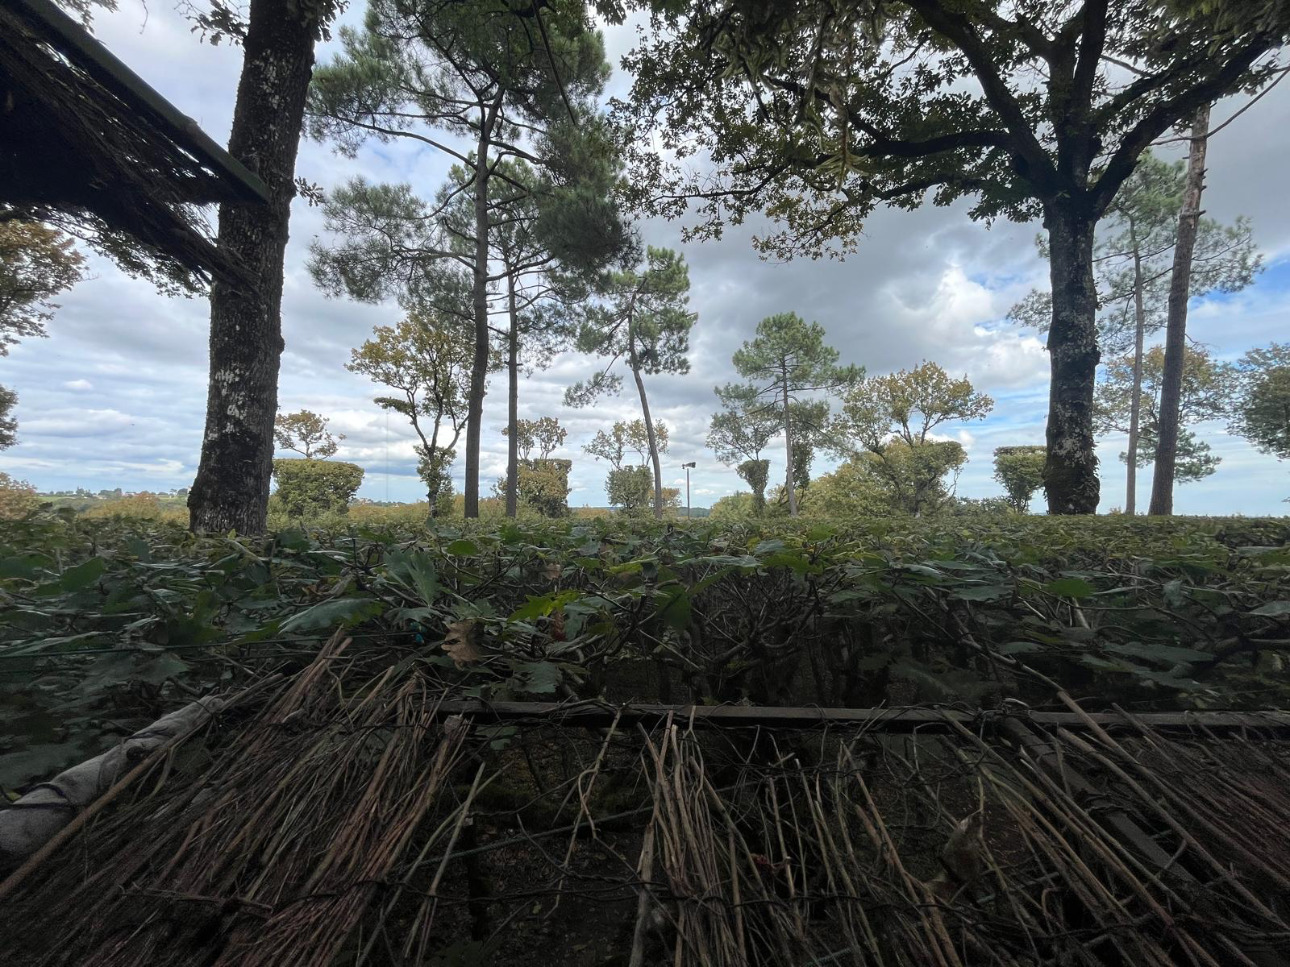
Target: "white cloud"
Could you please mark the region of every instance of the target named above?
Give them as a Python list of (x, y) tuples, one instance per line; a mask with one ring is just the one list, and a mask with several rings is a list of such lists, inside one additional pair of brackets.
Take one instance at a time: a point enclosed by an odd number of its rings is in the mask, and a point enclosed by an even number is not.
[(89, 380), (83, 379), (77, 379), (63, 383), (64, 387), (71, 390), (81, 392), (89, 391), (93, 389), (93, 385)]

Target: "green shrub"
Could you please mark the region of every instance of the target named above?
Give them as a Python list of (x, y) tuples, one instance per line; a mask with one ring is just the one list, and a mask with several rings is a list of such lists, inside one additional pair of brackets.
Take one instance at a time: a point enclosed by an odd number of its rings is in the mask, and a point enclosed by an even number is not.
[[(521, 460), (518, 467), (517, 480), (518, 503), (535, 511), (541, 516), (551, 518), (569, 517), (570, 512), (567, 501), (570, 490), (568, 479), (572, 464), (571, 460), (546, 458)], [(504, 479), (500, 484), (504, 495)]]
[[(708, 516), (710, 520), (723, 522), (748, 521), (757, 515), (757, 495), (746, 492), (738, 492), (720, 498), (712, 504)], [(762, 499), (763, 506), (765, 499), (763, 494)]]
[(606, 491), (611, 505), (627, 511), (642, 509), (649, 504), (652, 490), (652, 474), (649, 468), (642, 466), (629, 466), (609, 471), (606, 485)]
[(99, 503), (84, 511), (84, 516), (88, 518), (124, 518), (136, 520), (172, 523), (187, 525), (189, 517), (188, 512), (181, 499), (165, 497), (150, 493), (137, 493)]
[(276, 459), (272, 467), (277, 484), (276, 496), (283, 512), (292, 520), (310, 519), (329, 514), (346, 514), (349, 503), (361, 484), (364, 476), (364, 469), (352, 463), (307, 459)]
[(40, 502), (35, 488), (26, 482), (14, 478), (0, 470), (0, 520), (16, 520), (25, 517), (39, 506)]

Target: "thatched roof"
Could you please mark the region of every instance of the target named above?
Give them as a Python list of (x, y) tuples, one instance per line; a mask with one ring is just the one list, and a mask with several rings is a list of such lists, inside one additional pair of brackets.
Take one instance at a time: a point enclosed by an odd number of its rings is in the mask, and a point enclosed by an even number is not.
[[(302, 672), (231, 703), (211, 732), (158, 750), (55, 850), (0, 886), (0, 940), (9, 964), (145, 965), (526, 964), (923, 965), (1283, 964), (1290, 942), (1290, 755), (1283, 724), (1177, 723), (1086, 718), (1076, 706), (1044, 724), (1026, 715), (947, 716), (934, 730), (885, 728), (900, 716), (772, 730), (685, 715), (615, 716), (589, 727), (543, 708), (525, 728), (495, 724), (486, 711), (449, 716), (440, 693), (414, 662), (374, 673), (357, 649), (335, 640)], [(903, 720), (927, 722), (938, 710), (923, 708)]]
[(7, 208), (10, 216), (61, 222), (76, 220), (97, 236), (128, 236), (146, 247), (153, 258), (202, 275), (237, 273), (217, 251), (195, 206), (226, 201), (266, 203), (267, 193), (261, 180), (228, 154), (49, 0), (6, 0), (0, 8), (0, 214)]

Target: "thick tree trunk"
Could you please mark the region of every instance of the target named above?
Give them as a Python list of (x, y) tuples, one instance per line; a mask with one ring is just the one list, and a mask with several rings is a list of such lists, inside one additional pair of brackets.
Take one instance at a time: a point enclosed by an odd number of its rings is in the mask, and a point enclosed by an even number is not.
[(514, 518), (518, 515), (518, 379), (519, 315), (517, 307), (514, 277), (507, 275), (509, 324), (508, 337), (508, 456), (505, 500), (507, 517)]
[(1138, 443), (1140, 432), (1141, 390), (1143, 367), (1145, 328), (1145, 314), (1141, 256), (1136, 237), (1133, 233), (1135, 334), (1131, 408), (1127, 452), (1126, 493), (1125, 514), (1132, 516), (1136, 514), (1136, 478)]
[(786, 456), (786, 488), (789, 505), (790, 517), (796, 517), (798, 513), (794, 482), (793, 461), (793, 449), (789, 394), (788, 387), (786, 365), (782, 370), (782, 400), (784, 411), (784, 417)]
[(277, 407), (277, 384), (282, 350), (281, 307), (284, 262), (295, 164), (307, 92), (312, 74), (317, 21), (306, 13), (311, 7), (282, 0), (253, 0), (244, 44), (244, 59), (228, 151), (262, 178), (271, 196), (269, 206), (225, 203), (219, 210), (218, 247), (247, 265), (258, 282), (254, 289), (217, 281), (211, 290), (210, 374), (206, 420), (199, 468), (188, 498), (192, 531), (259, 535), (265, 530), (274, 445), (273, 428)]
[(661, 472), (661, 465), (652, 418), (635, 348), (634, 336), (629, 335), (629, 362), (640, 399), (653, 471), (654, 487), (653, 510), (656, 518), (663, 517), (663, 506)]
[(1193, 120), (1186, 182), (1174, 255), (1167, 311), (1165, 352), (1160, 395), (1157, 449), (1154, 464), (1152, 495), (1148, 513), (1152, 515), (1168, 515), (1173, 513), (1173, 490), (1177, 450), (1182, 383), (1186, 348), (1186, 325), (1192, 260), (1200, 214), (1200, 203), (1203, 190), (1210, 108), (1205, 106), (1197, 110)]
[(491, 144), (491, 133), (500, 109), (501, 97), (481, 110), (480, 129), (476, 152), (474, 193), (475, 241), (472, 294), (475, 340), (468, 400), (464, 492), (464, 516), (471, 519), (479, 517), (479, 486), (482, 415), (489, 361), (488, 298), (487, 288), (489, 247), (488, 184), (488, 155)]
[(1047, 457), (1044, 476), (1050, 514), (1090, 514), (1096, 512), (1100, 490), (1093, 436), (1093, 394), (1099, 355), (1096, 331), (1097, 300), (1092, 265), (1095, 218), (1089, 214), (1054, 205), (1046, 212), (1045, 223), (1048, 230), (1053, 314), (1048, 340), (1051, 372), (1050, 399), (1047, 433)]

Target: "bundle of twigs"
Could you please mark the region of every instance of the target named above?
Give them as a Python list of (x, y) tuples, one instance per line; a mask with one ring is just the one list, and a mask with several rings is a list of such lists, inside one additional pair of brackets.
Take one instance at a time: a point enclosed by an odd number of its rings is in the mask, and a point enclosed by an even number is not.
[[(436, 695), (428, 693), (420, 677), (391, 668), (355, 692), (347, 691), (338, 668), (347, 643), (335, 640), (282, 692), (197, 783), (157, 808), (145, 798), (114, 815), (105, 835), (88, 837), (86, 862), (56, 864), (43, 884), (17, 898), (18, 909), (42, 912), (18, 941), (22, 962), (122, 965), (160, 964), (319, 965), (331, 963), (342, 949), (359, 942), (354, 931), (390, 870), (401, 860), (414, 834), (444, 791), (468, 729), (459, 719), (435, 724)], [(433, 906), (423, 909), (412, 930), (427, 930)], [(59, 935), (50, 936), (49, 909), (61, 911)]]
[[(962, 740), (863, 737), (836, 745), (831, 767), (786, 754), (747, 771), (739, 788), (721, 795), (708, 778), (697, 738), (672, 726), (647, 744), (646, 759), (655, 803), (640, 864), (643, 892), (631, 967), (657, 963), (754, 964), (815, 963), (968, 965), (1273, 964), (1290, 945), (1290, 928), (1279, 905), (1286, 899), (1284, 849), (1263, 860), (1253, 848), (1259, 822), (1279, 820), (1263, 833), (1285, 829), (1284, 750), (1267, 755), (1272, 784), (1239, 769), (1208, 788), (1190, 790), (1160, 775), (1102, 732), (1103, 751), (1068, 733), (1061, 738), (1071, 746), (1065, 758), (1039, 739), (1017, 751), (963, 731)], [(1197, 784), (1184, 762), (1199, 753), (1145, 732), (1140, 740)], [(1075, 763), (1095, 758), (1111, 772), (1094, 798)], [(1244, 816), (1230, 811), (1234, 802), (1247, 803)]]

